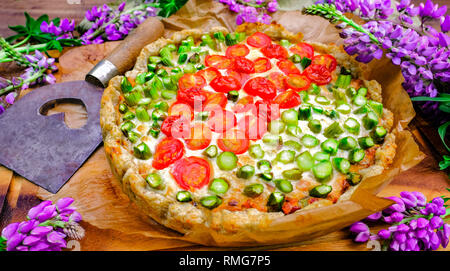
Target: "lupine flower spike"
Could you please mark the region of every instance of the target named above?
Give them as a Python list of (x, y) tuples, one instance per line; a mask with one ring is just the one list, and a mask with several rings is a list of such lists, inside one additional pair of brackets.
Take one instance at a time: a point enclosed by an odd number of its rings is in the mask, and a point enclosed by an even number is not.
[(15, 251), (59, 251), (67, 247), (67, 238), (78, 239), (82, 239), (84, 232), (78, 223), (82, 220), (81, 216), (71, 204), (75, 201), (71, 198), (62, 198), (54, 204), (50, 201), (44, 201), (29, 210), (26, 221), (13, 223), (4, 228), (1, 233), (0, 242), (0, 250)]
[[(362, 221), (356, 222), (350, 226), (349, 230), (353, 234), (355, 242), (366, 242), (370, 240), (377, 240), (381, 242), (384, 250), (403, 251), (437, 250), (441, 245), (444, 249), (448, 246), (450, 235), (450, 225), (443, 220), (449, 215), (450, 209), (445, 204), (445, 200), (441, 197), (437, 197), (426, 203), (426, 198), (421, 192), (411, 192), (405, 191), (400, 193), (400, 197), (387, 197), (395, 202), (395, 203), (383, 211), (371, 215)], [(382, 221), (392, 225), (386, 229), (382, 229), (375, 234), (370, 232), (370, 229), (367, 223), (377, 222)]]

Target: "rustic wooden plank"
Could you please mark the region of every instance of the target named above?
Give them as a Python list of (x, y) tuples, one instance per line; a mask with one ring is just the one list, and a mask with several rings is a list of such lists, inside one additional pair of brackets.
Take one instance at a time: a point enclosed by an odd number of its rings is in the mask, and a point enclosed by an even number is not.
[(2, 166), (0, 166), (0, 218), (3, 209), (4, 203), (6, 199), (10, 184), (12, 180), (13, 176), (13, 172), (10, 170)]

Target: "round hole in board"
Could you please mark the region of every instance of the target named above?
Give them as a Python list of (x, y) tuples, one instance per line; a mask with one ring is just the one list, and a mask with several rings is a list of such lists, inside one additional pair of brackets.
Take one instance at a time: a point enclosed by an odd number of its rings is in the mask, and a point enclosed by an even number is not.
[(48, 102), (44, 104), (40, 107), (39, 112), (41, 115), (48, 116), (56, 114), (64, 113), (64, 122), (66, 126), (72, 129), (78, 129), (84, 126), (87, 122), (88, 115), (85, 104), (80, 99), (72, 98), (64, 98), (60, 99), (56, 99)]

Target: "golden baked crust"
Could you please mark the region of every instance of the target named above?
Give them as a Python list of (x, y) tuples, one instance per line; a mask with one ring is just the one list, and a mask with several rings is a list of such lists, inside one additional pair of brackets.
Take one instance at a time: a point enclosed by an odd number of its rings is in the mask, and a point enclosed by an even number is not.
[[(119, 181), (123, 190), (136, 205), (147, 215), (158, 222), (181, 233), (190, 234), (197, 232), (209, 232), (218, 240), (240, 240), (242, 231), (248, 233), (256, 230), (262, 234), (271, 222), (285, 215), (281, 212), (263, 212), (253, 208), (235, 211), (220, 208), (212, 210), (197, 207), (191, 204), (180, 203), (174, 198), (168, 197), (149, 188), (142, 174), (151, 172), (153, 169), (137, 160), (129, 151), (131, 147), (129, 142), (120, 130), (121, 116), (118, 110), (118, 106), (123, 99), (120, 84), (123, 76), (116, 76), (110, 82), (103, 95), (101, 103), (100, 120), (102, 131), (105, 151), (113, 172)], [(171, 39), (161, 38), (143, 49), (135, 65), (134, 69), (126, 73), (127, 78), (135, 78), (139, 73), (147, 71), (147, 58), (152, 55), (158, 55), (161, 48), (170, 43), (177, 44), (189, 36), (199, 39), (204, 32), (198, 29), (176, 32)], [(374, 164), (359, 171), (364, 177), (381, 174), (391, 163), (395, 154), (395, 138), (394, 134), (388, 134), (383, 145), (374, 147)], [(278, 25), (250, 24), (244, 24), (238, 27), (237, 32), (245, 32), (249, 35), (257, 31), (265, 33), (274, 39), (287, 39), (292, 42), (298, 42), (303, 38), (301, 34), (294, 35)], [(360, 78), (362, 65), (349, 56), (340, 48), (334, 45), (326, 45), (318, 43), (309, 43), (318, 51), (331, 54), (336, 57), (339, 64), (350, 70), (355, 77)], [(368, 88), (368, 95), (371, 99), (381, 102), (381, 86), (375, 81), (364, 80), (360, 83)], [(393, 116), (391, 112), (384, 108), (381, 123), (389, 132), (392, 128)], [(305, 209), (310, 209), (333, 204), (331, 199), (321, 199), (309, 205)], [(339, 201), (348, 199), (354, 189), (353, 187), (339, 197)], [(227, 35), (228, 31), (224, 28), (211, 29), (209, 33), (220, 31)]]

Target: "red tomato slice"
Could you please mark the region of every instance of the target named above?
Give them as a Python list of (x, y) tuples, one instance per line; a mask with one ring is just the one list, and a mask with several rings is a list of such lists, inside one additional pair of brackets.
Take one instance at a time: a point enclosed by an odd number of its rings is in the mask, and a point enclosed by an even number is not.
[(188, 149), (193, 150), (200, 150), (205, 148), (208, 147), (211, 142), (211, 135), (212, 135), (211, 131), (207, 126), (202, 123), (197, 123), (192, 127), (191, 128), (190, 135), (188, 138), (184, 138)]
[(238, 124), (239, 130), (244, 131), (246, 138), (252, 140), (257, 140), (262, 138), (263, 136), (267, 131), (267, 120), (250, 115), (246, 115), (245, 117), (240, 120)]
[(193, 120), (194, 118), (194, 114), (193, 110), (191, 106), (185, 103), (181, 102), (174, 102), (169, 108), (168, 112), (169, 116), (182, 115), (188, 120)]
[(301, 42), (293, 46), (289, 49), (292, 53), (299, 55), (303, 58), (304, 57), (306, 57), (310, 59), (314, 56), (314, 49), (311, 45), (306, 43)]
[(311, 63), (304, 71), (304, 73), (310, 80), (318, 85), (325, 85), (331, 82), (332, 77), (330, 71), (324, 65), (312, 64)]
[(255, 72), (258, 73), (262, 73), (267, 71), (271, 69), (272, 67), (270, 60), (264, 57), (259, 57), (261, 58), (257, 58), (254, 62), (255, 66)]
[(281, 61), (277, 62), (277, 65), (280, 70), (287, 75), (292, 74), (301, 74), (300, 70), (296, 67), (294, 63), (287, 59), (283, 59), (285, 60), (279, 60)]
[(273, 99), (276, 95), (276, 91), (277, 91), (275, 86), (272, 82), (265, 78), (261, 77), (255, 77), (247, 81), (247, 82), (244, 87), (244, 91), (250, 95), (257, 96), (261, 97), (262, 99), (269, 100)]
[(323, 65), (331, 72), (335, 70), (337, 65), (337, 62), (335, 58), (331, 55), (327, 54), (323, 55), (317, 55), (312, 58), (311, 64)]
[(195, 74), (185, 74), (178, 80), (179, 89), (185, 89), (195, 87), (197, 88), (201, 88), (205, 86), (206, 85), (206, 81), (201, 75)]
[(183, 89), (179, 89), (177, 95), (177, 100), (186, 103), (192, 107), (194, 107), (196, 103), (201, 104), (203, 104), (206, 100), (206, 98), (205, 91), (199, 88), (192, 87), (192, 88)]
[(246, 138), (244, 133), (242, 131), (235, 129), (228, 131), (220, 136), (217, 142), (218, 147), (223, 151), (227, 151), (232, 152), (236, 154), (241, 154), (247, 151), (249, 146), (249, 139)]
[(216, 68), (210, 67), (205, 69), (204, 69), (197, 72), (196, 74), (197, 74), (201, 76), (208, 82), (209, 82), (212, 80), (216, 77), (221, 75), (221, 74)]
[(248, 44), (253, 47), (261, 48), (265, 47), (271, 43), (271, 38), (267, 35), (263, 33), (260, 32), (256, 32), (247, 38), (247, 44)]
[(262, 100), (258, 100), (255, 104), (257, 111), (257, 115), (259, 118), (266, 119), (269, 121), (280, 118), (280, 109), (278, 104), (273, 104), (267, 101)]
[(249, 54), (250, 51), (246, 45), (242, 44), (237, 44), (227, 48), (226, 52), (226, 56), (231, 58), (232, 57), (243, 57)]
[(278, 104), (280, 109), (286, 109), (295, 107), (301, 104), (301, 97), (295, 91), (291, 90), (288, 90), (280, 94), (274, 99), (274, 103)]
[(234, 77), (240, 81), (241, 85), (244, 85), (247, 80), (249, 79), (249, 75), (244, 73), (240, 73), (234, 70), (227, 70), (227, 75), (230, 76)]
[(192, 156), (190, 157), (186, 157), (176, 162), (175, 163), (171, 171), (171, 173), (178, 185), (183, 189), (193, 191), (201, 188), (208, 184), (213, 173), (210, 163), (206, 160), (199, 157)]
[(271, 58), (282, 59), (286, 59), (288, 56), (288, 51), (284, 47), (274, 43), (275, 44), (270, 44), (267, 46), (261, 49), (261, 51), (266, 57)]
[(161, 131), (168, 137), (179, 138), (183, 138), (190, 135), (189, 134), (190, 121), (187, 119), (182, 115), (171, 115), (173, 116), (169, 116), (162, 122), (161, 127)]
[(210, 82), (210, 85), (215, 91), (220, 92), (227, 93), (230, 91), (234, 90), (238, 90), (241, 88), (241, 84), (237, 78), (230, 76), (218, 76)]
[(256, 107), (254, 106), (253, 102), (254, 100), (253, 96), (249, 96), (251, 95), (247, 96), (246, 96), (238, 100), (236, 104), (234, 105), (233, 110), (236, 113), (241, 113), (246, 112)]
[(297, 91), (305, 90), (308, 89), (311, 83), (310, 79), (305, 75), (301, 74), (302, 75), (296, 74), (290, 74), (285, 80), (287, 87)]
[(223, 111), (212, 111), (208, 123), (209, 126), (212, 131), (220, 133), (224, 132), (236, 126), (236, 116), (232, 112), (225, 110), (221, 110)]
[(165, 138), (159, 142), (156, 147), (154, 156), (153, 158), (152, 167), (159, 170), (163, 169), (167, 167), (172, 164), (183, 156), (185, 152), (183, 143), (179, 140), (174, 138)]
[(254, 73), (255, 71), (255, 64), (250, 60), (244, 57), (235, 57), (235, 63), (234, 70), (236, 70), (238, 72), (247, 74)]
[(228, 100), (227, 99), (226, 95), (223, 93), (209, 93), (208, 92), (207, 97), (205, 104), (203, 108), (203, 111), (209, 111), (216, 110), (220, 109), (221, 110), (225, 108)]
[(219, 55), (207, 55), (205, 59), (205, 65), (209, 67), (213, 67), (217, 69), (232, 69), (234, 66), (234, 60), (225, 56)]
[(273, 72), (268, 75), (268, 79), (273, 82), (276, 87), (278, 92), (280, 92), (285, 91), (287, 87), (285, 81), (286, 76), (282, 73), (278, 72)]

